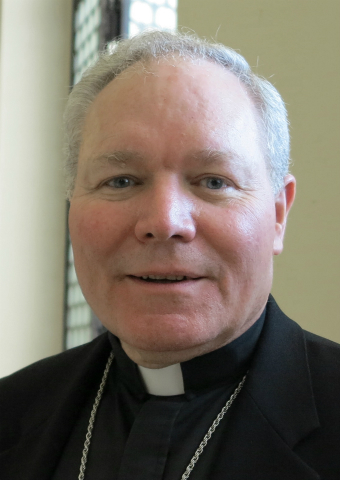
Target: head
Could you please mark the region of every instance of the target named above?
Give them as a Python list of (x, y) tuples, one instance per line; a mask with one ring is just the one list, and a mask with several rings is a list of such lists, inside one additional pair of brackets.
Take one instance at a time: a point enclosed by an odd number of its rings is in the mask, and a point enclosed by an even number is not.
[(79, 283), (91, 307), (106, 327), (119, 337), (127, 354), (141, 365), (159, 367), (185, 360), (218, 348), (239, 336), (255, 322), (264, 308), (272, 284), (272, 256), (281, 252), (287, 214), (294, 198), (294, 178), (288, 174), (289, 142), (285, 108), (279, 95), (269, 83), (255, 76), (241, 56), (223, 46), (209, 44), (192, 37), (154, 32), (118, 44), (112, 54), (105, 54), (77, 85), (71, 95), (66, 114), (70, 208), (70, 231)]

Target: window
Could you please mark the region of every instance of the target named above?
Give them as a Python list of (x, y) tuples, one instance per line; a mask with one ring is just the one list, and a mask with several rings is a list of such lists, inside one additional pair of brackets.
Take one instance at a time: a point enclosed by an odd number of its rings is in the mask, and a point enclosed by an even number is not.
[(177, 0), (130, 0), (129, 5), (129, 11), (128, 34), (129, 37), (133, 36), (147, 28), (156, 28), (168, 31), (176, 30), (177, 24)]

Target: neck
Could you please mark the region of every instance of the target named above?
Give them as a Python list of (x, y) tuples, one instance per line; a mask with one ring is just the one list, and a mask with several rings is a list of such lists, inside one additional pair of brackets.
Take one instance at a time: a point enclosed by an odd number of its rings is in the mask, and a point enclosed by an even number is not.
[(110, 333), (109, 337), (115, 357), (118, 379), (132, 392), (137, 396), (148, 394), (169, 396), (183, 394), (183, 384), (185, 394), (189, 399), (193, 395), (198, 395), (202, 392), (220, 385), (231, 385), (249, 369), (251, 358), (261, 332), (265, 317), (265, 310), (256, 323), (241, 336), (219, 349), (181, 361), (173, 361), (173, 357), (169, 357), (173, 366), (150, 362), (153, 368), (141, 363), (138, 357), (136, 362), (128, 353), (127, 348), (122, 348), (124, 343)]
[(196, 357), (200, 356), (218, 349), (234, 340), (234, 338), (222, 339), (218, 338), (206, 343), (180, 350), (162, 351), (143, 350), (143, 349), (133, 347), (121, 340), (121, 346), (130, 359), (138, 365), (150, 369), (161, 369), (177, 364), (188, 361)]

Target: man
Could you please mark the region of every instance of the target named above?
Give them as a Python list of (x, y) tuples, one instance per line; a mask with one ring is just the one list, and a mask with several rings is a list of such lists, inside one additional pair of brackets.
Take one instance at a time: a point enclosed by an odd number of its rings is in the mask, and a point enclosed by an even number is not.
[(3, 421), (1, 472), (4, 479), (87, 479), (99, 480), (250, 479), (301, 480), (338, 479), (340, 475), (339, 444), (339, 346), (304, 331), (281, 312), (270, 295), (272, 280), (272, 256), (281, 253), (287, 216), (295, 195), (295, 178), (288, 173), (289, 141), (286, 114), (283, 102), (273, 86), (253, 74), (244, 59), (234, 51), (187, 36), (152, 32), (119, 43), (110, 55), (105, 53), (72, 91), (66, 112), (68, 193), (70, 201), (69, 225), (79, 283), (89, 304), (109, 332), (90, 343), (33, 365), (1, 381)]

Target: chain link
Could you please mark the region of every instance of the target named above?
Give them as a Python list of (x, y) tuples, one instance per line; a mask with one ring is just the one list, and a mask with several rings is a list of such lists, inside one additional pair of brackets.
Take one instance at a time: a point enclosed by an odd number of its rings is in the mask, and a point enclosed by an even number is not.
[(220, 423), (226, 413), (240, 392), (244, 384), (247, 375), (245, 375), (221, 411), (217, 416), (207, 433), (204, 437), (192, 458), (187, 467), (184, 473), (181, 478), (181, 480), (187, 480), (189, 477), (199, 458), (211, 437)]
[(88, 427), (85, 440), (81, 461), (80, 472), (77, 480), (84, 480), (86, 467), (87, 458), (93, 430), (96, 415), (103, 393), (104, 389), (107, 379), (110, 367), (112, 363), (114, 355), (112, 350), (108, 359), (106, 365), (103, 375), (102, 380), (97, 393), (92, 409), (91, 413)]
[[(84, 480), (85, 476), (86, 465), (93, 429), (96, 415), (101, 400), (108, 375), (114, 356), (113, 352), (111, 350), (103, 375), (102, 380), (95, 399), (92, 409), (83, 449), (80, 468), (80, 472), (77, 480)], [(240, 392), (245, 382), (247, 374), (245, 375), (231, 396), (217, 416), (195, 452), (193, 456), (181, 478), (181, 480), (187, 480), (189, 477), (205, 447), (226, 413)]]

